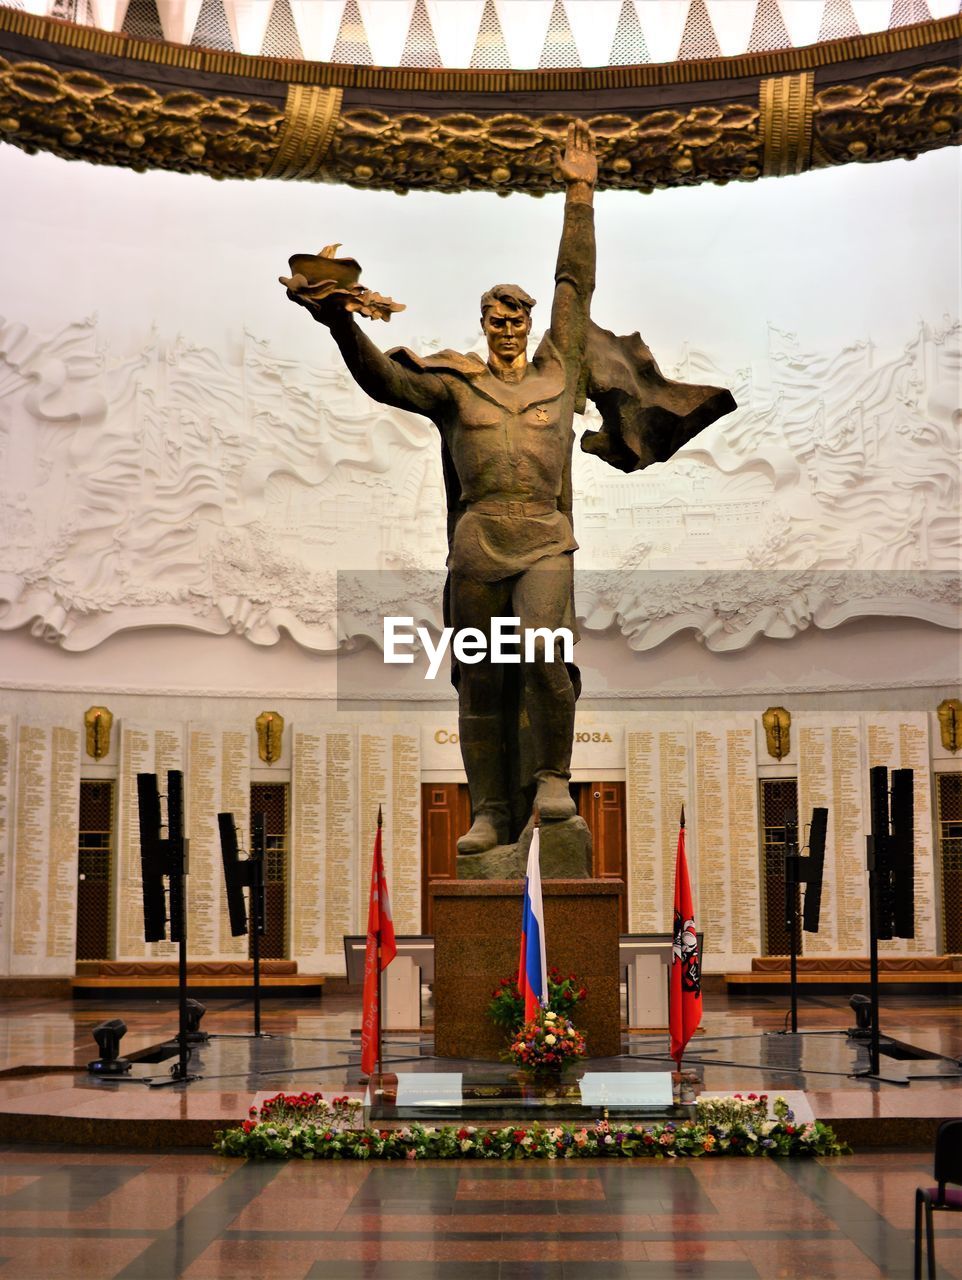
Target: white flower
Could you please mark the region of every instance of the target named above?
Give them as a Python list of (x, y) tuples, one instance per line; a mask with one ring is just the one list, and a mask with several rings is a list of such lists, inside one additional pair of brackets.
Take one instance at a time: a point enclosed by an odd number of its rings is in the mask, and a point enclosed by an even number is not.
[(550, 1045), (555, 1045), (557, 1038), (554, 1034), (549, 1034), (545, 1036), (545, 1044)]
[(611, 1134), (605, 1134), (604, 1143), (608, 1145), (613, 1144), (614, 1140)]
[(552, 1011), (547, 1011), (544, 1016), (546, 1021), (555, 1021), (558, 1015)]

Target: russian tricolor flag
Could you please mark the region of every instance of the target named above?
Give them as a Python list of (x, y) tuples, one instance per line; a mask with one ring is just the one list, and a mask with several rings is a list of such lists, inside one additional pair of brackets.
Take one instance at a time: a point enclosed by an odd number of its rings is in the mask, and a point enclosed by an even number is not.
[(524, 1021), (529, 1022), (547, 1001), (547, 976), (544, 915), (540, 869), (540, 827), (536, 824), (533, 830), (526, 871), (518, 982), (518, 987), (524, 1002)]

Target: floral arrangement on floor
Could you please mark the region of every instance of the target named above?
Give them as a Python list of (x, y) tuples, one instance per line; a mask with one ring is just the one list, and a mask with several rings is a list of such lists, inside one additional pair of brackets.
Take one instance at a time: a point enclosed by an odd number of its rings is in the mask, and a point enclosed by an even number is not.
[(356, 1159), (568, 1159), (581, 1157), (662, 1158), (721, 1156), (761, 1156), (794, 1157), (843, 1155), (850, 1151), (827, 1125), (816, 1121), (797, 1126), (784, 1097), (773, 1100), (773, 1118), (768, 1117), (765, 1097), (698, 1100), (693, 1121), (622, 1124), (605, 1119), (592, 1125), (516, 1126), (488, 1129), (471, 1126), (426, 1126), (419, 1124), (390, 1129), (352, 1127), (361, 1106), (356, 1099), (336, 1098), (328, 1105), (320, 1094), (280, 1095), (264, 1104), (258, 1116), (256, 1107), (241, 1127), (217, 1133), (214, 1148), (221, 1155), (253, 1158)]
[(508, 1048), (507, 1057), (521, 1067), (537, 1075), (559, 1075), (567, 1062), (586, 1055), (585, 1038), (570, 1021), (551, 1010), (543, 1010), (518, 1030)]
[[(524, 1001), (518, 988), (517, 977), (513, 975), (502, 978), (493, 992), (493, 997), (488, 1006), (488, 1013), (492, 1021), (508, 1035), (513, 1037), (524, 1021)], [(548, 998), (546, 1007), (560, 1016), (569, 1019), (573, 1018), (577, 1005), (586, 999), (587, 989), (584, 983), (572, 973), (566, 977), (553, 965), (548, 971)]]

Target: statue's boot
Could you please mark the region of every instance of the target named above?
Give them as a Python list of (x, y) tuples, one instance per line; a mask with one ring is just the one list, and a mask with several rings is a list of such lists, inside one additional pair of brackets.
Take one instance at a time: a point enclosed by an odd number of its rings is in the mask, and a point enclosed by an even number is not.
[(501, 742), (501, 716), (461, 715), (459, 719), (460, 745), (472, 802), (472, 826), (457, 841), (458, 853), (464, 855), (481, 853), (507, 842), (509, 833), (509, 814), (503, 768), (504, 754)]
[(560, 821), (575, 816), (577, 810), (575, 803), (571, 796), (569, 786), (570, 772), (563, 775), (542, 773), (538, 776), (535, 803), (541, 819), (551, 821)]

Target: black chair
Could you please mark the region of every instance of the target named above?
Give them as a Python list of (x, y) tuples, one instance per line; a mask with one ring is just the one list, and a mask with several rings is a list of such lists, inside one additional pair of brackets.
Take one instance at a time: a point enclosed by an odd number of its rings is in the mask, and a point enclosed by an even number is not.
[(933, 1210), (962, 1211), (962, 1118), (943, 1121), (938, 1128), (935, 1147), (934, 1174), (938, 1186), (929, 1188), (918, 1188), (916, 1193), (915, 1228), (914, 1280), (921, 1280), (922, 1211), (924, 1206), (927, 1244), (927, 1280), (935, 1280), (936, 1275), (933, 1227)]

